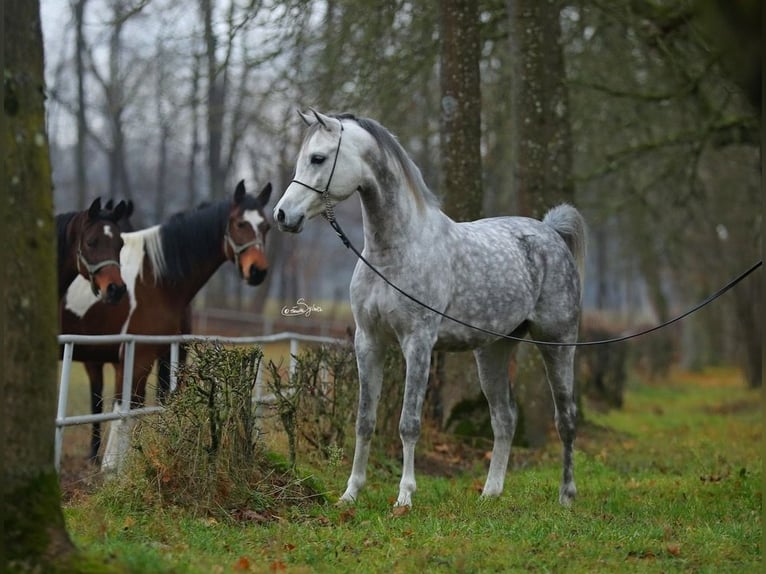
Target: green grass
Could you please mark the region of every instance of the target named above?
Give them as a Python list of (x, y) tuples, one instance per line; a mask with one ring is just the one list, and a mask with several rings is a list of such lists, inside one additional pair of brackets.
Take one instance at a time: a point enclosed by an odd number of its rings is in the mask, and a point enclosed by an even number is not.
[[(472, 468), (454, 478), (419, 475), (413, 510), (400, 514), (390, 508), (397, 492), (399, 466), (373, 450), (368, 483), (355, 506), (339, 508), (329, 504), (289, 511), (265, 524), (220, 522), (192, 516), (182, 509), (173, 507), (128, 509), (112, 504), (98, 506), (98, 495), (77, 497), (65, 508), (70, 531), (77, 545), (98, 557), (123, 565), (128, 572), (529, 572), (757, 572), (761, 570), (762, 432), (762, 394), (747, 389), (735, 372), (720, 370), (699, 375), (677, 374), (662, 383), (636, 385), (628, 391), (624, 410), (601, 413), (587, 411), (588, 422), (581, 430), (575, 457), (578, 497), (571, 510), (559, 507), (557, 500), (560, 467), (557, 443), (537, 452), (518, 448), (512, 458), (518, 467), (508, 472), (504, 494), (497, 500), (480, 500), (477, 493), (485, 477), (485, 462), (477, 459)], [(331, 501), (341, 493), (350, 465), (346, 459), (339, 465), (318, 465), (310, 470), (328, 489)]]

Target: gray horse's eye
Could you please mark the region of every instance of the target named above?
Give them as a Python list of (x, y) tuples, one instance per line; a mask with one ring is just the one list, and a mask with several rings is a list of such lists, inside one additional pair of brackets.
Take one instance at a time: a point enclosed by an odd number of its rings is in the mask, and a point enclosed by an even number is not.
[(321, 154), (312, 154), (310, 158), (310, 163), (316, 165), (321, 165), (325, 160), (326, 158), (327, 157)]

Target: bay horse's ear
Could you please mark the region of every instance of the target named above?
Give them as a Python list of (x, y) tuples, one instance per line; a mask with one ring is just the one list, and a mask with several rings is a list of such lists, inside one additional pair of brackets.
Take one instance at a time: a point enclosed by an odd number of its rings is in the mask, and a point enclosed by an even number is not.
[(88, 211), (88, 219), (95, 219), (99, 216), (101, 209), (101, 202), (100, 197), (97, 197), (92, 203)]
[(114, 207), (113, 200), (110, 198), (104, 206), (104, 209), (108, 211), (114, 210), (113, 209)]
[(306, 125), (309, 126), (313, 125), (314, 122), (313, 122), (311, 117), (304, 113), (300, 110), (297, 110), (297, 112)]
[(268, 182), (261, 191), (257, 198), (257, 202), (260, 207), (265, 207), (268, 203), (272, 190), (272, 186), (271, 182)]
[(319, 113), (313, 108), (309, 108), (309, 109), (313, 114), (317, 121), (321, 124), (324, 129), (329, 130), (329, 128), (323, 116)]
[(132, 200), (127, 200), (126, 203), (126, 207), (125, 214), (123, 217), (127, 219), (128, 218), (133, 214), (134, 208), (134, 204)]
[(234, 195), (234, 204), (239, 205), (245, 197), (246, 191), (244, 183), (244, 180), (240, 180), (236, 187)]
[(121, 200), (114, 208), (111, 213), (110, 219), (115, 222), (119, 221), (121, 219), (126, 216), (127, 209), (127, 205), (125, 201)]

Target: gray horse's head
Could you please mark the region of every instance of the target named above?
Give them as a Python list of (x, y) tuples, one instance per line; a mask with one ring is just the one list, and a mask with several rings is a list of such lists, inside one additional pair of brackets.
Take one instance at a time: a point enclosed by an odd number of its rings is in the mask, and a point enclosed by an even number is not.
[(306, 221), (324, 212), (328, 205), (332, 206), (346, 199), (361, 186), (365, 178), (367, 168), (362, 155), (369, 144), (369, 135), (354, 122), (347, 122), (344, 126), (342, 117), (329, 116), (312, 110), (311, 115), (299, 113), (309, 126), (298, 154), (294, 178), (274, 209), (274, 219), (281, 231), (299, 233)]

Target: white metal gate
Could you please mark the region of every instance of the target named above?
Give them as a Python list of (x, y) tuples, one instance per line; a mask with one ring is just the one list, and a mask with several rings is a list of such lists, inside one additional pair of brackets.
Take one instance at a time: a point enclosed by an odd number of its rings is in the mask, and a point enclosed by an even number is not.
[[(74, 346), (78, 344), (99, 345), (122, 343), (124, 360), (122, 396), (130, 398), (132, 391), (132, 380), (135, 348), (136, 344), (169, 344), (171, 349), (170, 362), (171, 389), (175, 388), (176, 367), (178, 362), (180, 344), (199, 341), (217, 342), (225, 344), (242, 345), (260, 345), (286, 341), (290, 341), (290, 372), (293, 371), (300, 343), (339, 343), (339, 339), (288, 332), (255, 337), (227, 337), (190, 335), (162, 336), (131, 335), (127, 334), (94, 336), (78, 335), (60, 335), (57, 340), (64, 347), (57, 408), (55, 446), (55, 464), (57, 472), (60, 467), (64, 427), (130, 418), (158, 412), (162, 410), (161, 406), (146, 407), (131, 409), (129, 400), (122, 400), (119, 411), (94, 414), (66, 416), (70, 382), (71, 368)], [(254, 400), (258, 402), (268, 402), (263, 389), (261, 364), (256, 379)]]

